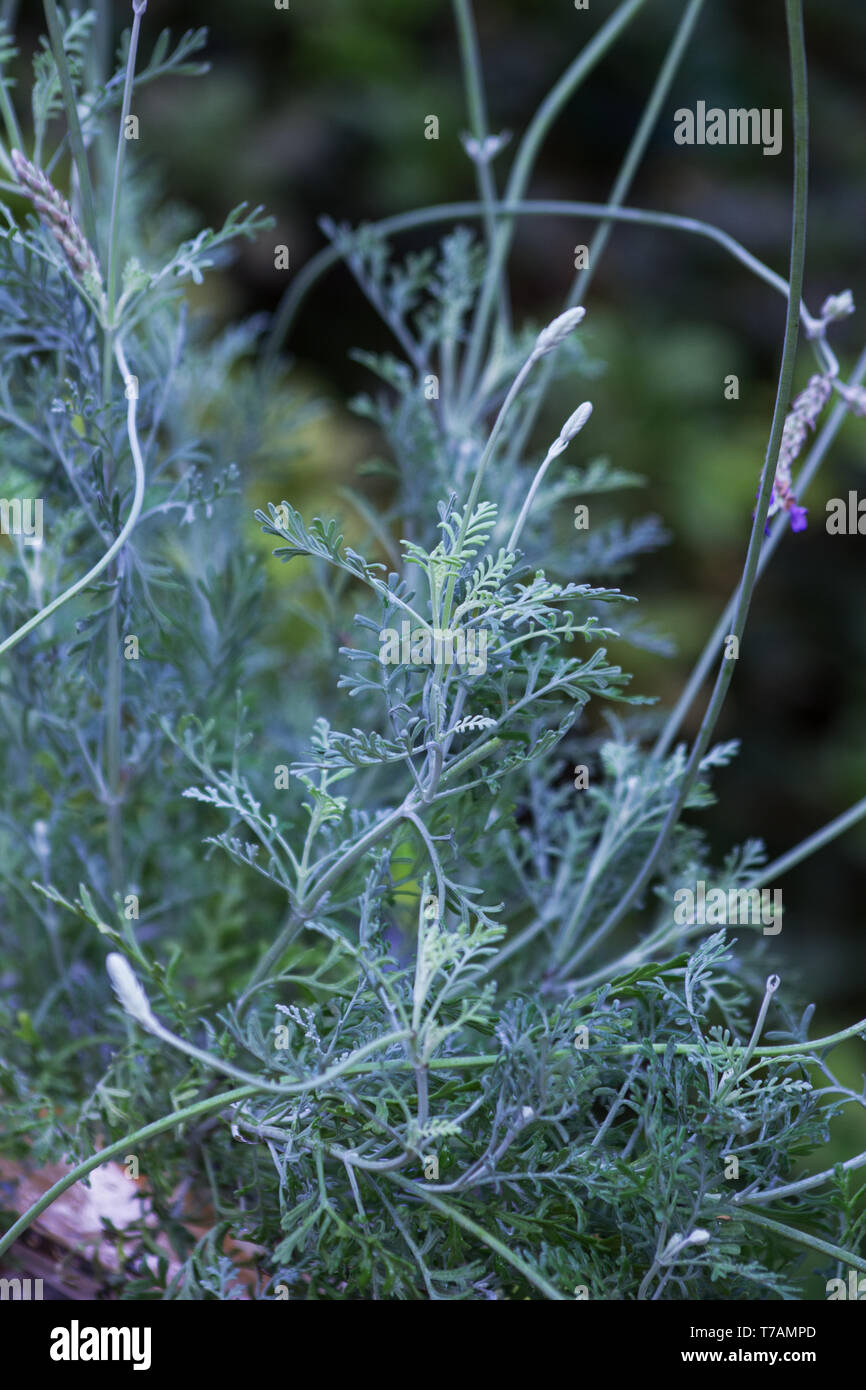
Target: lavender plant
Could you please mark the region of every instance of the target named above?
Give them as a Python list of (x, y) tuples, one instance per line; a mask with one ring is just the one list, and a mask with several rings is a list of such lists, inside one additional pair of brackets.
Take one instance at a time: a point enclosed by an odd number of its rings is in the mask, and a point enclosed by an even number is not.
[[(331, 245), (299, 275), (275, 320), (254, 382), (264, 391), (298, 305), (326, 269), (342, 259), (393, 334), (400, 354), (358, 355), (384, 387), (354, 405), (381, 428), (395, 466), (389, 507), (353, 498), (367, 535), (276, 501), (255, 517), (296, 580), (291, 594), (341, 668), (313, 720), (292, 719), (254, 653), (262, 577), (219, 494), (233, 483), (214, 428), (205, 482), (196, 359), (231, 369), (257, 343), (253, 328), (221, 348), (189, 343), (175, 285), (200, 274), (225, 240), (262, 229), (259, 213), (238, 213), (162, 258), (140, 240), (134, 180), (125, 180), (123, 128), (137, 80), (187, 66), (201, 36), (163, 43), (135, 78), (142, 0), (121, 56), (123, 76), (82, 90), (81, 17), (66, 24), (46, 0), (51, 46), (36, 56), (46, 106), (27, 157), (5, 86), (5, 192), (29, 196), (42, 226), (5, 215), (2, 415), (21, 477), (44, 479), (59, 521), (48, 546), (15, 549), (4, 575), (4, 757), (39, 749), (18, 786), (5, 776), (3, 830), (11, 962), (2, 1080), (11, 1135), (37, 1157), (72, 1152), (77, 1164), (0, 1239), (1, 1254), (65, 1188), (114, 1156), (139, 1155), (154, 1208), (182, 1263), (173, 1277), (144, 1219), (122, 1298), (236, 1298), (240, 1290), (221, 1239), (227, 1231), (259, 1246), (262, 1299), (799, 1299), (809, 1280), (863, 1270), (862, 1154), (803, 1177), (797, 1163), (825, 1143), (833, 1117), (866, 1101), (835, 1076), (828, 1057), (838, 1042), (866, 1036), (866, 1019), (823, 1038), (776, 973), (761, 923), (677, 910), (677, 893), (694, 882), (743, 903), (866, 813), (865, 800), (771, 865), (760, 842), (747, 839), (716, 866), (694, 820), (738, 745), (712, 743), (757, 579), (788, 529), (803, 529), (805, 492), (848, 410), (860, 411), (866, 356), (845, 382), (827, 332), (852, 305), (843, 293), (813, 317), (803, 303), (807, 142), (805, 57), (799, 0), (787, 0), (795, 150), (791, 261), (786, 281), (715, 227), (623, 206), (702, 6), (687, 4), (607, 203), (526, 201), (535, 155), (557, 113), (643, 5), (623, 2), (563, 74), (520, 140), (501, 199), (492, 166), (506, 141), (489, 132), (470, 2), (454, 0), (472, 127), (463, 144), (477, 171), (478, 201), (402, 215), (361, 229), (324, 223)], [(579, 387), (568, 419), (537, 444), (550, 383), (592, 378), (581, 334), (592, 275), (582, 270), (558, 316), (525, 329), (512, 325), (506, 261), (517, 216), (595, 215), (592, 273), (617, 219), (710, 237), (788, 300), (778, 389), (742, 577), (680, 700), (649, 747), (647, 705), (603, 643), (654, 643), (618, 583), (635, 556), (665, 540), (657, 518), (559, 539), (554, 519), (565, 500), (638, 482), (605, 462), (570, 468), (560, 461), (605, 424)], [(211, 1198), (216, 1224), (197, 1244), (180, 1219), (176, 1193), (191, 1182)], [(90, 185), (103, 120), (123, 89), (113, 176)], [(439, 223), (451, 227), (429, 250), (400, 260), (391, 242), (402, 229)], [(676, 741), (684, 718), (719, 653), (717, 680), (692, 747)], [(788, 412), (801, 324), (817, 369)], [(61, 95), (69, 129), (52, 158), (42, 148)], [(73, 159), (69, 201), (51, 179), (67, 143)], [(792, 472), (831, 397), (836, 402), (796, 481)], [(52, 980), (35, 1011), (26, 992), (39, 977)], [(79, 1053), (87, 1094), (62, 1063)], [(133, 634), (142, 666), (123, 659)], [(36, 1122), (36, 1103), (59, 1117)]]

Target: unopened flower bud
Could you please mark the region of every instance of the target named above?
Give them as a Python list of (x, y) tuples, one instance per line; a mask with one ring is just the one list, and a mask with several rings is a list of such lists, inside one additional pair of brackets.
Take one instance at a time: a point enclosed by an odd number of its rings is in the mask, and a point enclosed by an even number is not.
[(704, 1228), (695, 1228), (690, 1233), (683, 1235), (674, 1235), (668, 1242), (659, 1258), (659, 1263), (668, 1264), (673, 1262), (688, 1245), (703, 1245), (710, 1241), (710, 1233)]
[(159, 1023), (152, 1011), (143, 987), (125, 958), (117, 952), (112, 952), (107, 956), (106, 965), (113, 987), (122, 1006), (133, 1018), (149, 1031), (158, 1033), (160, 1029)]
[(563, 426), (558, 437), (550, 449), (549, 456), (556, 457), (563, 452), (571, 441), (584, 426), (592, 413), (593, 407), (590, 402), (584, 402), (575, 410)]
[(547, 354), (559, 345), (577, 326), (585, 316), (585, 309), (580, 305), (567, 310), (556, 318), (538, 335), (532, 356), (537, 358)]

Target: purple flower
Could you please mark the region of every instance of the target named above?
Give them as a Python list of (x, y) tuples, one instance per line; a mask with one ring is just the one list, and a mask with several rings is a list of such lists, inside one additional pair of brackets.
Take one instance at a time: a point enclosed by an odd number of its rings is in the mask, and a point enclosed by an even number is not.
[(807, 509), (794, 503), (790, 510), (790, 519), (792, 532), (801, 532), (805, 530), (807, 525)]

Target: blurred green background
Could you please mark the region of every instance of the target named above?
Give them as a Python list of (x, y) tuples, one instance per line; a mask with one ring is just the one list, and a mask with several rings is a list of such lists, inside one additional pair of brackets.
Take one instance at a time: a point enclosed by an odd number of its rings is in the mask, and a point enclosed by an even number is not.
[[(207, 286), (208, 307), (224, 320), (274, 310), (291, 277), (324, 243), (318, 216), (359, 223), (430, 203), (475, 197), (474, 173), (458, 138), (468, 127), (451, 5), (443, 0), (293, 0), (290, 10), (230, 0), (149, 0), (143, 31), (144, 55), (161, 27), (210, 26), (210, 76), (153, 85), (135, 101), (142, 128), (136, 156), (154, 165), (168, 199), (188, 205), (200, 223), (218, 224), (236, 202), (265, 203), (278, 224)], [(772, 411), (784, 321), (784, 300), (711, 244), (677, 233), (618, 226), (590, 290), (584, 338), (604, 373), (553, 395), (537, 436), (543, 446), (580, 399), (590, 395), (596, 410), (577, 463), (601, 454), (647, 478), (645, 489), (593, 502), (593, 516), (658, 514), (672, 535), (670, 545), (645, 557), (622, 583), (678, 648), (671, 660), (625, 648), (615, 656), (635, 672), (634, 688), (672, 703), (740, 573)], [(865, 485), (866, 421), (849, 420), (805, 501), (810, 511), (806, 534), (787, 537), (758, 592), (718, 738), (741, 738), (741, 757), (715, 780), (721, 802), (703, 817), (718, 854), (749, 836), (761, 837), (774, 858), (849, 806), (866, 791), (866, 743), (862, 735), (866, 634), (861, 590), (866, 539), (825, 534), (825, 499)], [(787, 264), (792, 160), (784, 12), (782, 1), (708, 0), (628, 203), (714, 221), (779, 272)], [(815, 313), (827, 294), (849, 288), (866, 310), (863, 245), (866, 222), (866, 9), (859, 0), (805, 0), (812, 112), (811, 195), (805, 300)], [(381, 444), (344, 402), (370, 380), (348, 351), (392, 346), (348, 272), (340, 267), (318, 286), (292, 331), (293, 379), (328, 404), (299, 458), (275, 444), (250, 497), (251, 506), (282, 498), (346, 513), (335, 489)], [(605, 199), (685, 0), (652, 0), (558, 120), (537, 163), (530, 197)], [(816, 1024), (823, 1031), (866, 1012), (862, 909), (866, 825), (861, 825), (784, 878), (785, 931), (772, 945), (773, 964), (820, 1003)], [(578, 12), (570, 0), (479, 0), (475, 7), (492, 130), (524, 131), (537, 103), (616, 4), (601, 0)], [(573, 246), (591, 239), (594, 223), (533, 218), (519, 230), (511, 262), (516, 316), (542, 323), (558, 312), (573, 275)], [(678, 147), (673, 140), (673, 111), (702, 99), (710, 105), (783, 108), (786, 138), (778, 158), (753, 147)], [(837, 326), (833, 341), (847, 372), (866, 339), (863, 312)], [(113, 46), (131, 10), (116, 2), (102, 7)], [(274, 244), (290, 247), (291, 271), (274, 270)], [(814, 368), (806, 347), (800, 353), (797, 390)], [(739, 376), (740, 400), (724, 400), (724, 377)], [(493, 166), (500, 189), (516, 139)], [(423, 138), (427, 114), (440, 117), (439, 141)], [(27, 3), (20, 18), (37, 29), (41, 6)], [(277, 592), (287, 572), (270, 566)]]

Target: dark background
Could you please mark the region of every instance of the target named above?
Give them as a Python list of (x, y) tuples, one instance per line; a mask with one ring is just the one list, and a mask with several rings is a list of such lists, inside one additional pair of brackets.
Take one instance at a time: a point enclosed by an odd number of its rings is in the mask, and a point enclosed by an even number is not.
[[(292, 275), (325, 243), (316, 221), (322, 213), (356, 224), (433, 202), (475, 197), (474, 173), (457, 137), (468, 127), (451, 5), (442, 0), (292, 0), (289, 12), (261, 0), (149, 0), (141, 49), (145, 57), (159, 29), (210, 25), (209, 76), (157, 84), (135, 100), (142, 134), (135, 156), (154, 165), (167, 199), (188, 205), (199, 224), (218, 225), (237, 201), (264, 202), (278, 224), (206, 287), (207, 306), (225, 320), (275, 308)], [(617, 227), (587, 299), (586, 344), (605, 370), (577, 396), (554, 394), (538, 436), (543, 445), (585, 394), (595, 402), (592, 430), (578, 463), (602, 453), (648, 480), (642, 492), (601, 499), (598, 515), (658, 513), (673, 538), (622, 582), (679, 649), (671, 660), (626, 649), (615, 656), (636, 673), (633, 687), (671, 705), (740, 573), (772, 410), (784, 323), (784, 299), (711, 244), (678, 233)], [(843, 811), (866, 790), (862, 578), (866, 539), (825, 534), (825, 501), (863, 485), (866, 421), (848, 420), (806, 500), (810, 512), (807, 533), (788, 537), (759, 587), (718, 738), (742, 738), (742, 755), (715, 779), (720, 803), (702, 817), (718, 855), (751, 835), (764, 839), (772, 859)], [(714, 221), (779, 272), (787, 265), (792, 164), (784, 5), (709, 0), (627, 203)], [(827, 294), (849, 288), (864, 307), (866, 8), (857, 0), (806, 0), (812, 126), (810, 211), (805, 299), (814, 314)], [(250, 507), (284, 495), (299, 505), (329, 496), (327, 516), (340, 510), (332, 489), (381, 444), (344, 404), (370, 381), (348, 351), (391, 347), (386, 333), (342, 267), (318, 286), (292, 332), (293, 380), (329, 405), (310, 435), (304, 460), (279, 462), (251, 488)], [(537, 166), (527, 196), (605, 199), (684, 4), (652, 0), (555, 124)], [(866, 1013), (861, 901), (866, 861), (866, 822), (784, 877), (785, 927), (771, 951), (820, 1003), (821, 1032)], [(494, 166), (500, 190), (515, 146), (535, 107), (615, 4), (597, 0), (583, 13), (568, 0), (479, 0), (475, 7), (492, 130), (516, 135)], [(511, 265), (516, 316), (542, 324), (558, 312), (573, 275), (573, 245), (591, 240), (594, 223), (528, 218), (516, 240)], [(700, 99), (717, 106), (783, 107), (785, 136), (781, 155), (766, 158), (758, 147), (678, 147), (673, 140), (673, 111)], [(866, 339), (862, 312), (838, 325), (832, 339), (846, 373)], [(132, 10), (103, 4), (100, 42), (115, 44)], [(796, 390), (815, 368), (807, 345), (800, 351)], [(291, 272), (273, 269), (276, 243), (290, 247)], [(738, 374), (741, 399), (724, 401), (723, 379)], [(440, 140), (424, 140), (424, 117), (439, 115)], [(41, 6), (27, 0), (21, 18), (39, 27)]]

